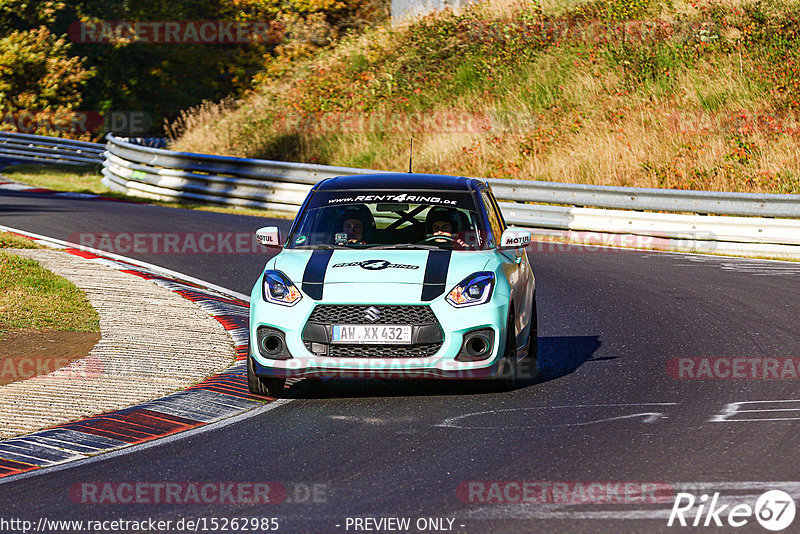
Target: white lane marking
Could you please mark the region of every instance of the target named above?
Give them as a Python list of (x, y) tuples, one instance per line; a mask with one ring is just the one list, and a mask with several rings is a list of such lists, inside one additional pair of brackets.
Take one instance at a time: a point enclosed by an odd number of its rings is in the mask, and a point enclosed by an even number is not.
[[(691, 261), (706, 262), (710, 263), (723, 261), (732, 262), (761, 262), (765, 264), (782, 265), (787, 266), (798, 265), (797, 261), (766, 258), (753, 258), (733, 255), (713, 254), (709, 254), (660, 250), (648, 250), (645, 252), (640, 249), (625, 249), (634, 252), (639, 251), (643, 253), (639, 256), (643, 258), (657, 257), (667, 255), (679, 256)], [(583, 245), (586, 246), (594, 246), (592, 245)]]
[[(645, 505), (638, 504), (576, 503), (519, 503), (483, 504), (474, 508), (465, 508), (455, 515), (460, 518), (471, 519), (599, 519), (616, 520), (669, 519), (674, 500), (667, 503), (653, 503)], [(752, 507), (763, 492), (775, 489), (780, 489), (788, 493), (795, 499), (800, 499), (800, 481), (735, 481), (733, 482), (668, 482), (676, 492), (685, 492), (695, 494), (720, 492), (717, 508), (727, 503), (728, 507), (718, 515), (725, 518), (734, 505), (747, 502)], [(686, 517), (694, 517), (699, 503), (686, 513)], [(584, 507), (581, 511), (569, 509), (577, 506)], [(615, 508), (603, 510), (612, 506)]]
[(387, 418), (389, 417), (383, 417), (379, 418), (375, 417), (350, 416), (346, 415), (332, 415), (327, 418), (339, 421), (347, 421), (360, 423), (379, 424), (385, 424), (408, 423), (418, 420), (414, 417), (410, 416)]
[(35, 187), (25, 184), (14, 182), (3, 182), (0, 186), (0, 188), (7, 190), (18, 191), (23, 191), (27, 190), (40, 189)]
[(18, 233), (33, 238), (65, 247), (74, 248), (80, 250), (107, 257), (149, 270), (157, 274), (160, 274), (197, 284), (223, 295), (235, 297), (250, 303), (249, 296), (197, 278), (146, 262), (109, 252), (84, 246), (79, 244), (33, 233), (11, 227), (0, 225), (0, 230), (5, 231)]
[[(743, 401), (725, 404), (721, 413), (713, 416), (707, 421), (712, 422), (741, 422), (764, 421), (787, 421), (800, 420), (800, 417), (764, 418), (745, 417), (736, 419), (731, 419), (736, 415), (744, 413), (761, 413), (784, 412), (800, 412), (800, 399), (785, 399), (781, 400)], [(797, 407), (766, 407), (762, 409), (739, 409), (745, 405), (767, 405), (774, 404), (779, 405), (782, 403), (798, 403)]]
[(764, 274), (793, 274), (800, 273), (800, 265), (798, 261), (731, 256), (696, 254), (683, 252), (665, 251), (655, 251), (640, 255), (644, 258), (658, 258), (667, 255), (679, 256), (678, 260), (683, 259), (690, 263), (676, 263), (675, 266), (684, 267), (696, 267), (699, 263), (721, 268), (723, 270), (736, 270), (741, 269), (744, 273), (747, 269), (762, 270)]
[(800, 274), (800, 264), (796, 262), (773, 260), (766, 260), (747, 258), (738, 259), (728, 258), (700, 257), (686, 257), (685, 259), (690, 263), (677, 263), (676, 266), (683, 267), (695, 267), (700, 265), (716, 267), (724, 271), (743, 273), (758, 276), (791, 275)]
[[(481, 411), (460, 415), (446, 419), (441, 423), (434, 425), (435, 427), (469, 429), (488, 429), (501, 428), (497, 425), (489, 426), (478, 426), (460, 423), (466, 418), (484, 415), (492, 415), (507, 412), (534, 411), (541, 411), (563, 409), (590, 408), (640, 407), (665, 406), (673, 406), (680, 403), (619, 403), (615, 404), (564, 405), (560, 406), (515, 408)], [(581, 422), (550, 425), (513, 425), (517, 428), (554, 428), (574, 426), (582, 426), (616, 420), (642, 417), (642, 423), (652, 423), (666, 417), (663, 412), (637, 412), (639, 413), (597, 419)]]
[(251, 409), (238, 415), (223, 418), (209, 424), (136, 445), (126, 446), (109, 452), (105, 452), (86, 458), (50, 467), (46, 467), (5, 477), (0, 479), (0, 485), (28, 478), (103, 461), (150, 448), (164, 445), (210, 431), (216, 430), (260, 415), (291, 402), (292, 399), (279, 399), (267, 404)]
[[(597, 520), (605, 519), (610, 520), (621, 520), (668, 519), (671, 513), (671, 508), (648, 510), (612, 511), (555, 511), (532, 509), (523, 505), (507, 505), (494, 509), (479, 509), (472, 512), (468, 512), (458, 517), (465, 517), (469, 519), (537, 519), (541, 520), (550, 519), (558, 520), (569, 519), (574, 520), (578, 519)], [(687, 516), (691, 515), (687, 511)], [(726, 515), (721, 513), (721, 517)]]

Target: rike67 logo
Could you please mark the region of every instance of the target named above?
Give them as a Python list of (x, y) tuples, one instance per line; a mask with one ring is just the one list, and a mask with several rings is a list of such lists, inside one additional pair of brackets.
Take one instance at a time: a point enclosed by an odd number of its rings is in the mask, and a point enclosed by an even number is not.
[(691, 526), (695, 527), (728, 526), (736, 528), (741, 527), (751, 522), (754, 515), (756, 521), (764, 528), (771, 531), (780, 531), (786, 529), (794, 521), (796, 510), (795, 503), (791, 496), (782, 490), (770, 490), (759, 496), (753, 509), (748, 503), (735, 502), (735, 498), (720, 498), (720, 492), (714, 493), (710, 500), (707, 494), (701, 495), (699, 499), (689, 493), (677, 493), (668, 522), (668, 526)]

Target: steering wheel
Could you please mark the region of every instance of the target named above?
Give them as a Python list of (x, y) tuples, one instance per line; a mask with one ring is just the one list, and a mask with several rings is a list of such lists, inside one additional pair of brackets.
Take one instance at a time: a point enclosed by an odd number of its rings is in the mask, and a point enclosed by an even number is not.
[(443, 234), (434, 235), (424, 239), (418, 242), (418, 244), (423, 244), (444, 239), (452, 243), (457, 243), (457, 239), (451, 236)]

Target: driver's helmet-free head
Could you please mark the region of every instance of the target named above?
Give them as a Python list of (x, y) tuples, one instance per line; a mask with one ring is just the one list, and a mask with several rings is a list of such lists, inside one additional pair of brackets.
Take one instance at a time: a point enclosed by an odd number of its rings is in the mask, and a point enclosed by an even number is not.
[(453, 209), (440, 207), (432, 207), (429, 211), (426, 217), (426, 231), (428, 235), (433, 235), (435, 231), (434, 224), (444, 222), (449, 224), (450, 228), (450, 233), (455, 234), (461, 230), (458, 223), (458, 219), (459, 219)]
[(376, 228), (376, 224), (373, 216), (368, 207), (364, 205), (353, 205), (340, 208), (337, 214), (336, 222), (333, 230), (333, 234), (349, 233), (345, 227), (346, 223), (349, 227), (351, 224), (350, 220), (356, 220), (361, 222), (363, 229), (359, 242), (369, 242), (374, 234)]

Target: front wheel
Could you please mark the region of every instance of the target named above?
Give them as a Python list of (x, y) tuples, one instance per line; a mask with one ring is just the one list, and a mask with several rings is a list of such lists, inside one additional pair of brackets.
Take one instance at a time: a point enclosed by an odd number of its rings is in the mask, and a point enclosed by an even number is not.
[(517, 386), (517, 369), (518, 367), (516, 359), (516, 339), (514, 325), (514, 318), (513, 314), (509, 314), (506, 329), (506, 342), (504, 350), (504, 355), (499, 376), (493, 380), (495, 388), (500, 391), (511, 391)]
[(262, 377), (255, 374), (253, 366), (252, 357), (247, 357), (247, 379), (249, 391), (254, 394), (264, 396), (278, 397), (282, 394), (286, 382), (285, 378)]
[(538, 358), (538, 331), (537, 310), (535, 298), (535, 292), (531, 308), (529, 340), (527, 355), (518, 363), (518, 378), (528, 380), (536, 379), (539, 373)]

